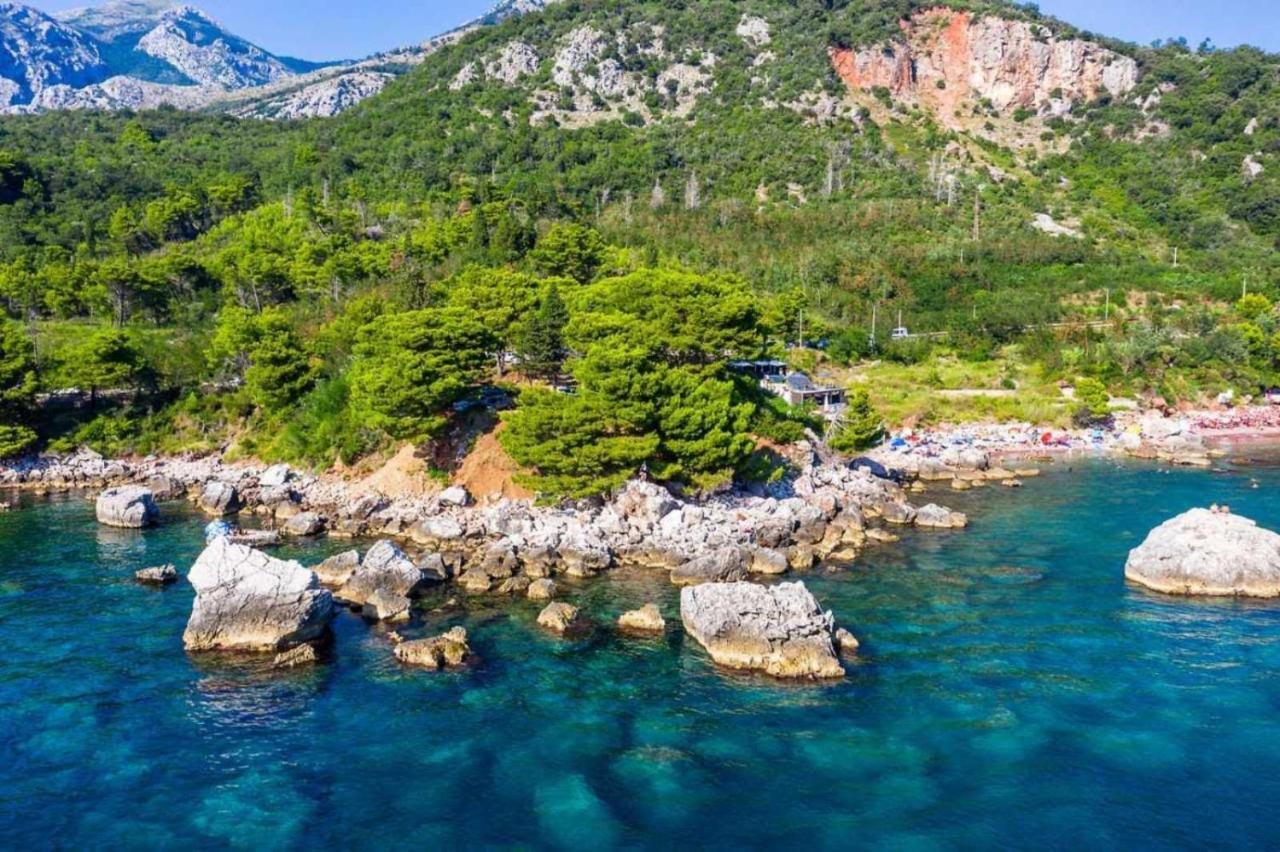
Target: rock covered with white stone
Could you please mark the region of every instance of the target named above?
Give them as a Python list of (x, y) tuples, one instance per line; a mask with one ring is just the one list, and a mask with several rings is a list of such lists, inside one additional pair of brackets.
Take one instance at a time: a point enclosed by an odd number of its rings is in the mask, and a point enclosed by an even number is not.
[(428, 581), (426, 574), (394, 543), (385, 540), (377, 543), (367, 552), (362, 561), (336, 595), (343, 601), (362, 606), (369, 603), (377, 593), (402, 598), (412, 598)]
[(1280, 597), (1280, 536), (1241, 516), (1196, 509), (1168, 521), (1153, 530), (1143, 544), (1131, 552), (1125, 570), (1128, 579), (1153, 590), (1171, 594), (1219, 596)]
[(786, 583), (775, 586), (740, 582), (688, 586), (681, 592), (681, 616), (685, 631), (703, 646), (717, 664), (733, 669), (757, 671), (781, 678), (839, 678), (845, 674), (835, 650), (833, 639), (835, 624), (833, 614), (824, 611), (803, 583)]
[(97, 520), (104, 525), (120, 528), (139, 529), (152, 525), (158, 519), (158, 511), (152, 492), (146, 488), (131, 486), (108, 489), (101, 493), (97, 499), (95, 508)]
[(192, 613), (183, 637), (186, 648), (193, 651), (219, 650), (277, 652), (323, 638), (334, 613), (332, 596), (320, 584), (315, 574), (296, 562), (280, 560), (248, 547), (231, 543), (224, 537), (218, 537), (209, 544), (191, 569), (188, 579), (197, 592)]

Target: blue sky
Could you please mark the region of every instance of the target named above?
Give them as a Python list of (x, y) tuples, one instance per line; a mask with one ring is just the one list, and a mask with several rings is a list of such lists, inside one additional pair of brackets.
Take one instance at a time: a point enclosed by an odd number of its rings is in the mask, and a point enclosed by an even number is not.
[[(397, 46), (418, 42), (472, 18), (490, 6), (492, 0), (202, 0), (188, 0), (224, 23), (229, 29), (277, 53), (312, 59), (356, 58)], [(1249, 43), (1280, 52), (1280, 14), (1276, 13), (1276, 0), (1040, 0), (1041, 9), (1085, 29), (1142, 43), (1164, 37), (1185, 36), (1195, 45), (1208, 36), (1220, 47)], [(93, 0), (26, 0), (49, 12), (83, 5)]]

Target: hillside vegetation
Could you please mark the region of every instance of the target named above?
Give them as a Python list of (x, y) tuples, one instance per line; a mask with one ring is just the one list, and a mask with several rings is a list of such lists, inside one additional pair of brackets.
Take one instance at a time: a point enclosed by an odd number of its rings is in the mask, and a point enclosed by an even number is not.
[[(892, 419), (984, 416), (1071, 417), (1052, 402), (1055, 383), (1096, 376), (1115, 394), (1151, 392), (1173, 402), (1233, 387), (1246, 394), (1277, 380), (1276, 250), (1280, 234), (1280, 61), (1259, 51), (1124, 46), (1002, 3), (571, 0), (483, 29), (440, 51), (380, 95), (337, 119), (274, 124), (166, 111), (128, 115), (62, 113), (0, 120), (0, 297), (10, 318), (0, 339), (0, 450), (88, 443), (110, 452), (223, 448), (322, 467), (379, 453), (399, 440), (437, 440), (489, 384), (523, 389), (502, 440), (542, 494), (579, 496), (608, 488), (640, 469), (700, 488), (772, 472), (758, 439), (793, 440), (816, 422), (767, 398), (727, 370), (730, 359), (785, 354), (784, 343), (823, 341), (822, 351), (790, 350), (794, 362), (870, 388), (872, 400)], [(1138, 66), (1132, 90), (1063, 104), (1058, 96), (1002, 113), (991, 103), (967, 103), (962, 126), (882, 88), (848, 89), (831, 52), (895, 43), (903, 18), (939, 6), (1013, 19), (1036, 39), (1085, 39)], [(1026, 394), (1026, 404), (971, 402), (932, 393), (962, 382)], [(72, 386), (95, 392), (89, 406), (36, 406), (35, 393)], [(887, 341), (897, 319), (926, 338)], [(571, 377), (574, 395), (552, 391)]]

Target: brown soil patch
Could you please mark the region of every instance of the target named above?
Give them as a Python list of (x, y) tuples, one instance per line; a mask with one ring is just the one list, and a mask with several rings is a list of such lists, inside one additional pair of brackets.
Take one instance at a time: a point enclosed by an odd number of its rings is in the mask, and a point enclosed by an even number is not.
[(427, 497), (438, 493), (441, 489), (440, 483), (429, 475), (429, 467), (426, 460), (417, 457), (417, 448), (412, 444), (405, 444), (397, 453), (380, 468), (359, 482), (358, 486), (361, 490), (376, 491), (390, 498), (417, 497)]
[(473, 447), (453, 477), (454, 484), (463, 485), (475, 499), (482, 501), (489, 498), (530, 499), (534, 494), (514, 482), (514, 477), (520, 469), (500, 445), (497, 436), (506, 424), (500, 424), (496, 429), (477, 438)]

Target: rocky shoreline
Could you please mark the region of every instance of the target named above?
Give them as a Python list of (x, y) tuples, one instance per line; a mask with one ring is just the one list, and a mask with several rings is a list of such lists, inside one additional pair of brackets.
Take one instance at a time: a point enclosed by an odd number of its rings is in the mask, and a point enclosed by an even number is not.
[[(793, 475), (767, 488), (723, 494), (700, 501), (682, 499), (657, 484), (633, 480), (610, 498), (541, 507), (528, 500), (492, 499), (477, 503), (462, 488), (450, 488), (433, 497), (394, 497), (277, 466), (232, 465), (215, 458), (108, 460), (86, 449), (72, 455), (31, 458), (0, 466), (0, 487), (47, 493), (71, 491), (101, 492), (100, 519), (120, 526), (146, 526), (169, 501), (187, 500), (211, 518), (255, 517), (276, 535), (291, 537), (387, 538), (411, 550), (438, 554), (442, 575), (470, 592), (521, 591), (519, 578), (590, 577), (621, 564), (672, 571), (679, 584), (783, 574), (828, 559), (850, 559), (868, 545), (892, 539), (894, 527), (963, 528), (968, 519), (936, 504), (918, 506), (909, 501), (911, 487), (839, 464), (821, 462), (810, 446), (800, 446)], [(984, 454), (956, 458), (955, 477), (1004, 479), (1012, 474), (991, 468)]]

